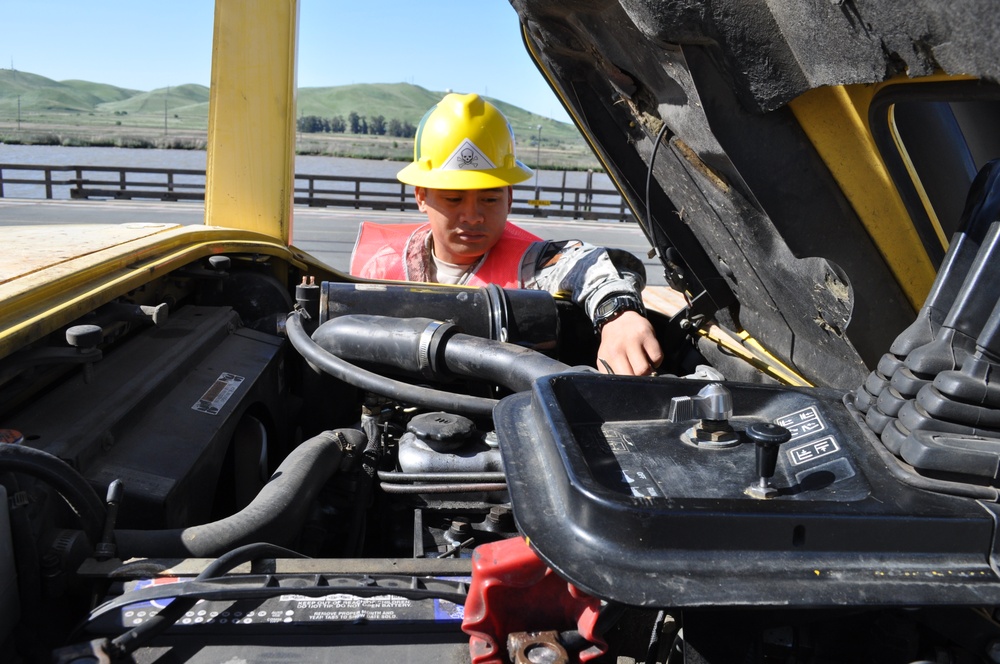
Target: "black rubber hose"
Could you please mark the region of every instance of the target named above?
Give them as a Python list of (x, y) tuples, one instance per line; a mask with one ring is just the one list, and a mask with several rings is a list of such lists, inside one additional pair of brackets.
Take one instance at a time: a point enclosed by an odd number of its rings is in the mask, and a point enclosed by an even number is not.
[(457, 334), (447, 340), (444, 353), (445, 367), (451, 373), (462, 376), (482, 379), (502, 385), (515, 392), (529, 390), (536, 379), (542, 376), (570, 371), (570, 366), (535, 351), (522, 347), (463, 334)]
[(433, 375), (442, 378), (454, 375), (479, 379), (502, 385), (515, 392), (528, 390), (537, 377), (568, 371), (571, 367), (535, 351), (515, 345), (459, 333), (441, 335), (436, 333), (442, 323), (426, 318), (396, 318), (383, 316), (351, 314), (339, 317), (322, 324), (313, 335), (315, 342), (322, 348), (343, 360), (373, 362), (403, 370)]
[(357, 477), (351, 523), (344, 552), (347, 557), (361, 557), (367, 524), (366, 515), (370, 506), (373, 485), (381, 457), (381, 437), (377, 416), (362, 417), (361, 426), (367, 437), (366, 446), (361, 456), (361, 472)]
[(419, 405), (433, 409), (491, 417), (496, 400), (446, 392), (408, 384), (384, 377), (356, 366), (332, 354), (320, 346), (305, 332), (299, 315), (293, 314), (288, 317), (286, 324), (286, 333), (293, 347), (311, 364), (319, 370), (354, 386), (401, 402)]
[(96, 492), (83, 476), (68, 464), (57, 457), (44, 451), (22, 445), (7, 443), (0, 443), (0, 472), (5, 471), (24, 474), (44, 482), (56, 490), (79, 517), (83, 529), (92, 547), (100, 541), (105, 519), (105, 507)]
[(214, 557), (241, 545), (259, 541), (286, 546), (297, 535), (317, 494), (339, 467), (344, 447), (350, 445), (362, 449), (366, 443), (365, 434), (353, 428), (324, 432), (302, 443), (289, 454), (251, 503), (238, 513), (215, 522), (186, 528), (149, 531), (117, 530), (115, 534), (119, 555), (123, 559), (131, 557)]

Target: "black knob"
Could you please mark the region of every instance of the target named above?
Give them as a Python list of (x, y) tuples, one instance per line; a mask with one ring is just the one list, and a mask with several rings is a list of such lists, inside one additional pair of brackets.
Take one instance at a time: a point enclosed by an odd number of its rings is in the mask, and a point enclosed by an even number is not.
[(208, 258), (209, 268), (215, 271), (224, 272), (229, 270), (231, 266), (231, 261), (230, 257), (223, 255), (213, 255)]
[(772, 478), (775, 472), (780, 445), (790, 440), (791, 434), (789, 430), (779, 425), (767, 422), (754, 423), (746, 429), (746, 435), (755, 444), (756, 462), (756, 470), (759, 477), (764, 478)]
[(96, 325), (77, 325), (71, 327), (66, 330), (66, 340), (69, 345), (82, 349), (87, 349), (96, 348), (103, 340), (103, 331), (101, 327)]

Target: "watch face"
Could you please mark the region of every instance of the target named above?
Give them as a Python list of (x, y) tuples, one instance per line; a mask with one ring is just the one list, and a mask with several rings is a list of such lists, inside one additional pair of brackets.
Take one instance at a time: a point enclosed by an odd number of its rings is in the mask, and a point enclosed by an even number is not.
[(642, 313), (642, 304), (633, 297), (625, 296), (615, 296), (604, 301), (599, 304), (595, 312), (595, 324), (600, 328), (604, 323), (608, 322), (625, 311), (636, 311)]

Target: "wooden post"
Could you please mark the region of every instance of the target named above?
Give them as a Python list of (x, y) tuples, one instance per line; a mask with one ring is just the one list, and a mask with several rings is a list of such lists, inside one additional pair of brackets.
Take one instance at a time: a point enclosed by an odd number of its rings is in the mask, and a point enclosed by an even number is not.
[(45, 177), (45, 183), (46, 199), (53, 199), (52, 178), (52, 170), (48, 168), (44, 169)]

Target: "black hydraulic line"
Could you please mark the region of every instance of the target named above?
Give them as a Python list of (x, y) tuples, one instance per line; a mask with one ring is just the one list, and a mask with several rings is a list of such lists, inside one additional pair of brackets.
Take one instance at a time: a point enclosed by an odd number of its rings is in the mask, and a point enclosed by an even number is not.
[(348, 444), (361, 449), (366, 443), (364, 433), (352, 428), (324, 432), (302, 443), (289, 454), (251, 503), (238, 513), (215, 522), (186, 528), (149, 531), (117, 530), (115, 536), (120, 557), (211, 557), (254, 541), (266, 541), (276, 544), (289, 543), (298, 532), (318, 492), (339, 467), (343, 450)]
[(465, 413), (482, 416), (491, 416), (496, 400), (446, 392), (409, 384), (384, 377), (356, 366), (334, 355), (317, 344), (305, 331), (299, 315), (294, 313), (288, 317), (285, 329), (292, 346), (311, 364), (319, 370), (356, 387), (402, 402), (450, 412)]
[(395, 484), (383, 482), (379, 485), (386, 494), (435, 494), (495, 492), (507, 490), (507, 483), (461, 483), (420, 485), (416, 484)]
[(934, 282), (915, 321), (897, 337), (889, 351), (899, 357), (904, 357), (912, 350), (933, 340), (957, 297), (965, 277), (969, 272), (993, 221), (1000, 215), (1000, 160), (993, 160), (980, 169), (969, 190), (957, 230), (953, 235)]
[(394, 483), (421, 482), (436, 483), (442, 482), (451, 483), (461, 483), (465, 482), (478, 483), (493, 483), (504, 482), (506, 478), (505, 473), (492, 471), (478, 472), (414, 472), (378, 471), (379, 480)]
[(367, 523), (366, 515), (371, 503), (372, 490), (381, 456), (381, 433), (379, 427), (378, 417), (370, 414), (362, 419), (362, 428), (368, 440), (361, 456), (361, 473), (358, 478), (354, 499), (354, 507), (346, 545), (344, 551), (347, 556), (358, 556), (363, 548)]
[(996, 303), (996, 296), (987, 284), (995, 283), (1000, 273), (1000, 222), (994, 222), (990, 227), (934, 339), (930, 342), (910, 352), (903, 363), (914, 373), (923, 376), (934, 376), (941, 372), (960, 368), (962, 362), (974, 349), (976, 339), (989, 317)]
[(105, 508), (98, 495), (87, 481), (71, 466), (57, 457), (44, 451), (22, 445), (9, 443), (0, 443), (0, 472), (8, 471), (27, 475), (46, 483), (57, 491), (80, 518), (84, 532), (87, 536), (91, 546), (100, 542), (105, 518)]

